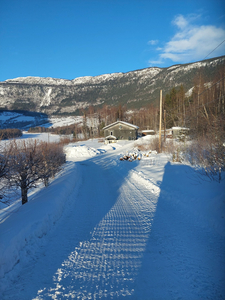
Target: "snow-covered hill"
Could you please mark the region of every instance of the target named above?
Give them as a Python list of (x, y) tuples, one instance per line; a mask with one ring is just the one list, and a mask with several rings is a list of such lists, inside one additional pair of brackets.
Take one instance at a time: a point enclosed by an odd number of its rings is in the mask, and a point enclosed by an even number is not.
[(67, 145), (67, 163), (64, 169), (47, 188), (40, 188), (29, 196), (29, 202), (22, 207), (16, 201), (13, 208), (4, 211), (4, 217), (0, 222), (0, 235), (1, 300), (46, 299), (140, 299), (144, 300), (155, 299), (225, 299), (225, 202), (224, 183), (208, 182), (199, 179), (195, 172), (190, 166), (169, 162), (169, 158), (164, 154), (152, 153), (138, 161), (120, 161), (120, 157), (135, 150), (135, 142), (126, 142), (106, 146), (94, 140)]

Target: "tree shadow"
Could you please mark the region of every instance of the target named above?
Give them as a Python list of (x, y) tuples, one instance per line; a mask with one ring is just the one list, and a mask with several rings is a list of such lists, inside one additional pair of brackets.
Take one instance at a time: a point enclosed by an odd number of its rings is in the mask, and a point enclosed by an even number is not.
[(225, 266), (224, 268), (225, 255), (225, 247), (224, 240), (212, 230), (206, 226), (205, 227), (196, 210), (201, 206), (196, 202), (200, 199), (205, 199), (210, 190), (204, 188), (206, 185), (199, 181), (192, 168), (179, 164), (171, 164), (168, 162), (165, 167), (163, 179), (160, 185), (160, 193), (150, 233), (146, 245), (141, 265), (134, 287), (134, 294), (128, 299), (140, 299), (144, 300), (155, 299), (219, 299), (221, 295), (225, 295), (224, 282)]

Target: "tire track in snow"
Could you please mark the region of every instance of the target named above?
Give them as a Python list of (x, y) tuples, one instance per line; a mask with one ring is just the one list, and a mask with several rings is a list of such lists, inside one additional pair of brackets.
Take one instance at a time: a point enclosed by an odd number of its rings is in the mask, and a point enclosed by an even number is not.
[[(47, 290), (39, 290), (38, 295), (34, 300), (47, 299), (61, 299), (65, 298), (84, 299), (113, 299), (132, 295), (134, 292), (134, 283), (142, 263), (142, 259), (150, 231), (158, 196), (158, 192), (150, 192), (149, 185), (151, 184), (136, 174), (131, 172), (120, 187), (117, 200), (102, 220), (96, 225), (91, 233), (90, 239), (81, 242), (62, 264), (54, 276), (54, 284), (52, 288)], [(113, 179), (117, 183), (123, 179), (119, 176), (112, 172), (108, 179), (111, 183)], [(83, 199), (88, 197), (85, 187), (82, 195)], [(91, 184), (86, 176), (86, 186)], [(111, 192), (109, 185), (107, 190)]]

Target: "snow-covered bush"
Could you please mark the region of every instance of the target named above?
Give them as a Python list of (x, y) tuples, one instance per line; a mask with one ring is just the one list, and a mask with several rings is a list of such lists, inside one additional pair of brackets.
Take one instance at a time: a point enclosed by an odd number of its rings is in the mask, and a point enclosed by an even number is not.
[(186, 150), (186, 144), (182, 141), (177, 141), (172, 139), (168, 139), (164, 144), (163, 151), (164, 152), (170, 155), (171, 155), (171, 160), (174, 162), (183, 162), (184, 158), (184, 154)]

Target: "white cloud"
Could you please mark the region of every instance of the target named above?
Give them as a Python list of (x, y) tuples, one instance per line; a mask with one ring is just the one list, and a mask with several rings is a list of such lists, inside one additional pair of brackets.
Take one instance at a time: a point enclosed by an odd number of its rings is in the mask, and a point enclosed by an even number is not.
[(164, 63), (162, 60), (153, 60), (149, 61), (149, 63), (150, 66), (155, 66), (160, 65)]
[[(177, 32), (171, 40), (165, 44), (164, 48), (157, 48), (160, 52), (158, 61), (164, 61), (167, 59), (171, 60), (174, 62), (185, 63), (197, 60), (202, 60), (213, 50), (225, 39), (225, 29), (210, 25), (202, 26), (192, 25), (193, 20), (200, 17), (192, 15), (185, 18), (183, 15), (180, 15), (175, 17), (172, 23), (178, 28)], [(213, 52), (213, 56), (224, 55), (225, 51), (225, 43), (216, 49), (218, 50)], [(150, 60), (150, 64), (152, 63)]]
[(172, 23), (177, 26), (181, 29), (183, 29), (188, 25), (188, 21), (185, 19), (183, 15), (179, 15), (175, 17)]
[(150, 45), (156, 45), (158, 42), (158, 40), (151, 40), (147, 43)]

